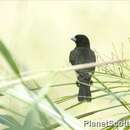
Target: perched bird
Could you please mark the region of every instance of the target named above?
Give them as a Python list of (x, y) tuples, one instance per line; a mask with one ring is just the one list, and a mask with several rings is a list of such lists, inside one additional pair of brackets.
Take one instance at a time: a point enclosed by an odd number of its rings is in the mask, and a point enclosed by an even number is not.
[[(80, 64), (91, 63), (96, 62), (96, 57), (94, 52), (90, 47), (90, 43), (88, 37), (84, 35), (80, 34), (79, 34), (74, 37), (70, 39), (76, 43), (76, 47), (70, 52), (69, 61), (72, 65), (76, 65)], [(91, 100), (91, 92), (90, 88), (91, 82), (92, 84), (91, 78), (95, 71), (95, 67), (90, 68), (77, 70), (76, 71), (77, 75), (77, 79), (78, 81), (76, 82), (78, 87), (79, 87), (78, 100), (79, 102), (86, 101), (90, 102)]]

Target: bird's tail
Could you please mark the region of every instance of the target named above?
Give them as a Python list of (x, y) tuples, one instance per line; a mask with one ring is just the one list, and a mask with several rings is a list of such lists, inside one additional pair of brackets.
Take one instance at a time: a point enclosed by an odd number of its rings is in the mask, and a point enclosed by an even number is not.
[(91, 93), (90, 86), (82, 85), (81, 84), (79, 88), (78, 101), (80, 102), (84, 101), (91, 102), (92, 98), (91, 97)]

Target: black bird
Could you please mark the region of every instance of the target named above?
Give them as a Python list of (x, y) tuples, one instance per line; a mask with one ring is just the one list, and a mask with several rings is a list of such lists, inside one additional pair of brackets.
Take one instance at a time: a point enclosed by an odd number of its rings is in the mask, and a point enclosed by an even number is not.
[[(80, 34), (77, 35), (73, 38), (70, 39), (76, 43), (76, 47), (70, 52), (69, 60), (72, 65), (76, 65), (80, 64), (91, 63), (96, 62), (96, 57), (94, 52), (90, 47), (90, 43), (88, 37), (84, 35)], [(95, 71), (95, 67), (90, 68), (77, 70), (76, 69), (77, 77), (78, 81), (76, 83), (79, 88), (78, 99), (79, 102), (86, 101), (90, 102), (91, 100), (91, 92), (90, 88), (91, 82), (92, 84), (91, 78)]]

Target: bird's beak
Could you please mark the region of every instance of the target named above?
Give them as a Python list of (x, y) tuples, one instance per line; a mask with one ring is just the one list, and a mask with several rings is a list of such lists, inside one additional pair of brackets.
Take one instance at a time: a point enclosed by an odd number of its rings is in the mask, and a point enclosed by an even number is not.
[(76, 42), (76, 38), (74, 37), (72, 37), (71, 40), (75, 42)]

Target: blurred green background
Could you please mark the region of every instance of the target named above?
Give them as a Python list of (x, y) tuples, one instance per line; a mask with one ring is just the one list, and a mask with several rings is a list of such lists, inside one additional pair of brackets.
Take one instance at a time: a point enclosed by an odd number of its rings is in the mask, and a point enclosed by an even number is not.
[(92, 44), (92, 47), (102, 54), (111, 55), (112, 49), (112, 43), (114, 43), (117, 48), (120, 49), (120, 43), (128, 44), (128, 38), (130, 35), (130, 30), (129, 32), (130, 24), (129, 12), (130, 10), (130, 1), (119, 1), (115, 2), (103, 1), (88, 1), (80, 0), (82, 1), (75, 0), (70, 1), (48, 0), (39, 1), (34, 0), (24, 1), (16, 0), (6, 1), (0, 0), (0, 38), (4, 40), (13, 51), (14, 55), (16, 55), (21, 62), (25, 62), (29, 67), (32, 67), (32, 69), (39, 68), (59, 67), (68, 65), (68, 58), (69, 52), (74, 46), (73, 42), (69, 38), (73, 36), (78, 33), (82, 33), (87, 35), (89, 37)]

